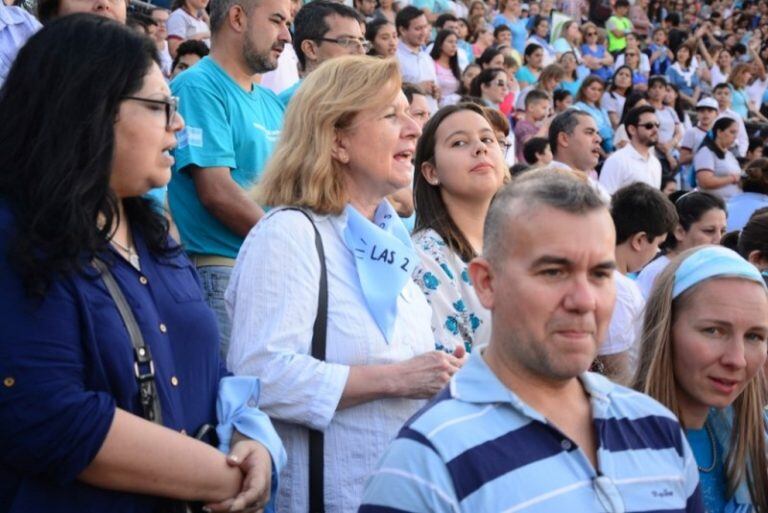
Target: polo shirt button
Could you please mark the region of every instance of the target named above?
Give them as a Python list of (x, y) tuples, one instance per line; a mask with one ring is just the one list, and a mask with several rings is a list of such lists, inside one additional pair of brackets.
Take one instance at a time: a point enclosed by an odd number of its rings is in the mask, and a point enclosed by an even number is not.
[(187, 433), (185, 429), (181, 429), (180, 432), (181, 434), (186, 435)]
[(162, 333), (166, 333), (167, 332), (167, 328), (165, 324), (160, 322), (159, 329)]
[(148, 281), (146, 277), (144, 276), (140, 276), (139, 280), (142, 285), (147, 285)]
[(177, 377), (176, 376), (172, 376), (170, 382), (171, 380), (171, 384), (175, 387), (179, 385), (179, 381)]
[(570, 441), (566, 439), (564, 439), (561, 441), (561, 445), (562, 449), (567, 451), (571, 449), (572, 445)]
[(8, 388), (12, 387), (15, 383), (15, 379), (14, 378), (9, 376), (10, 377), (6, 377), (3, 381), (4, 386)]
[(257, 403), (256, 400), (252, 399), (251, 399), (247, 401), (247, 406), (252, 407), (257, 407)]

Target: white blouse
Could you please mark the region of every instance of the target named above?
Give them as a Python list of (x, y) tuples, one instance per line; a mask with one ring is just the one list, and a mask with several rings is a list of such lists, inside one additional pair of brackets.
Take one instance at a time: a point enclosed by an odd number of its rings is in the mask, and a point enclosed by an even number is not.
[(470, 279), (467, 264), (449, 248), (440, 235), (431, 228), (414, 234), (412, 238), (421, 262), (413, 271), (413, 278), (421, 288), (432, 308), (432, 330), (439, 348), (449, 350), (463, 344), (468, 352), (474, 348), (481, 348), (489, 343), (491, 330), (491, 313), (480, 303)]
[(423, 405), (425, 401), (400, 398), (378, 400), (336, 411), (352, 365), (395, 364), (436, 348), (429, 324), (431, 310), (417, 285), (410, 279), (398, 299), (398, 314), (391, 343), (387, 343), (365, 304), (352, 253), (342, 241), (347, 216), (313, 216), (323, 241), (328, 275), (328, 318), (326, 363), (309, 356), (318, 301), (320, 268), (311, 223), (298, 211), (273, 211), (253, 228), (241, 247), (225, 297), (232, 320), (231, 345), (227, 360), (228, 366), (235, 374), (258, 376), (261, 381), (260, 408), (271, 417), (287, 451), (289, 461), (280, 476), (280, 489), (276, 503), (278, 512), (300, 512), (308, 510), (308, 441), (306, 425), (325, 432), (325, 503), (328, 512), (355, 512), (359, 507), (365, 482), (390, 442), (407, 419)]

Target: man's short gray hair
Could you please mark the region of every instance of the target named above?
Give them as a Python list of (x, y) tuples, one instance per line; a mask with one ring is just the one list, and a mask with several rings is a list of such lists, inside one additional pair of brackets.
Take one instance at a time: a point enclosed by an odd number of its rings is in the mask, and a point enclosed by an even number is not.
[(539, 206), (545, 206), (573, 214), (582, 214), (601, 209), (608, 209), (606, 204), (592, 185), (566, 173), (546, 170), (522, 176), (503, 187), (494, 197), (487, 214), (484, 226), (483, 255), (491, 261), (498, 261), (505, 251), (505, 237), (512, 219), (518, 219), (532, 212)]
[(236, 5), (241, 5), (249, 15), (258, 2), (258, 0), (211, 0), (209, 6), (210, 7), (209, 20), (210, 30), (212, 34), (216, 33), (220, 29), (227, 17), (230, 8)]
[(565, 133), (569, 136), (573, 134), (576, 127), (579, 123), (579, 118), (585, 116), (590, 117), (589, 113), (579, 110), (573, 108), (569, 108), (556, 116), (552, 120), (549, 128), (548, 137), (551, 151), (555, 156), (557, 153), (557, 141), (559, 133)]

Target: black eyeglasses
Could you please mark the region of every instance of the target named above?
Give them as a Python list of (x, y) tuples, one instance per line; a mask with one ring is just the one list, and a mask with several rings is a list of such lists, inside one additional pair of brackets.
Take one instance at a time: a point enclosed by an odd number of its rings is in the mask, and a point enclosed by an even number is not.
[(335, 43), (349, 50), (362, 49), (364, 53), (369, 51), (372, 47), (372, 43), (366, 40), (348, 37), (334, 38), (328, 38), (322, 37), (315, 40), (320, 41)]
[(507, 88), (509, 87), (507, 82), (503, 80), (500, 79), (495, 82), (495, 86), (496, 85), (500, 87)]
[(166, 129), (171, 130), (176, 115), (178, 110), (178, 104), (179, 100), (178, 97), (171, 97), (162, 100), (158, 99), (153, 99), (134, 96), (124, 96), (121, 98), (130, 100), (141, 101), (147, 103), (163, 105), (165, 106), (166, 123)]
[(596, 36), (597, 34), (597, 32), (588, 32), (587, 31), (586, 36)]
[(639, 123), (637, 126), (645, 128), (646, 130), (650, 130), (654, 128), (658, 129), (660, 127), (660, 123), (658, 122), (648, 122), (646, 123)]

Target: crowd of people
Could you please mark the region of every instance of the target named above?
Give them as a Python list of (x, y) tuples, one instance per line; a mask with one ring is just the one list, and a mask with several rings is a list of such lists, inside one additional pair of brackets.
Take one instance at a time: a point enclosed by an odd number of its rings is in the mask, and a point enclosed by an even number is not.
[(175, 0), (171, 3), (118, 0), (3, 0), (0, 17), (0, 513), (249, 511), (302, 512), (606, 511), (768, 512), (768, 381), (768, 158), (762, 157), (768, 130), (768, 0), (537, 0), (352, 0)]

